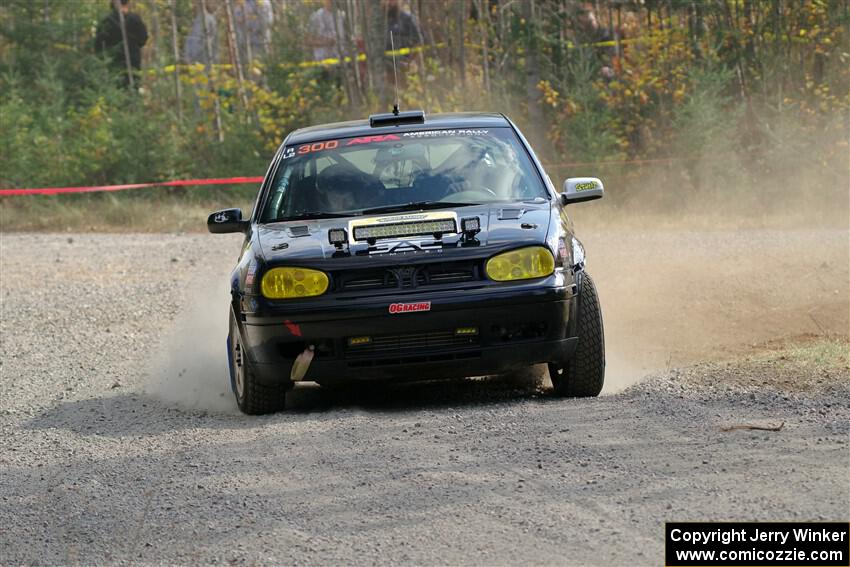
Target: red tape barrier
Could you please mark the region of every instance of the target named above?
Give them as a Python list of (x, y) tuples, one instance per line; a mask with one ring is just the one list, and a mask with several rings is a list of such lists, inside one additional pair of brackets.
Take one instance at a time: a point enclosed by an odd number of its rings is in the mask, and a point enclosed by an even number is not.
[[(264, 177), (232, 177), (224, 178), (178, 180), (159, 182), (115, 185), (25, 189), (0, 189), (0, 196), (33, 195), (48, 195), (70, 193), (102, 192), (162, 186), (166, 187), (187, 186), (223, 185), (261, 183)], [(730, 154), (720, 154), (715, 156), (701, 157), (674, 157), (647, 159), (617, 160), (607, 160), (590, 162), (557, 163), (545, 164), (546, 167), (570, 167), (636, 164), (668, 163), (678, 161), (691, 161), (705, 159), (710, 161), (721, 159)]]
[(103, 192), (162, 186), (168, 187), (187, 186), (222, 185), (259, 183), (263, 182), (263, 177), (232, 177), (230, 178), (196, 179), (186, 180), (176, 180), (159, 182), (113, 185), (97, 186), (19, 189), (0, 189), (0, 196), (33, 195), (47, 195), (71, 193)]

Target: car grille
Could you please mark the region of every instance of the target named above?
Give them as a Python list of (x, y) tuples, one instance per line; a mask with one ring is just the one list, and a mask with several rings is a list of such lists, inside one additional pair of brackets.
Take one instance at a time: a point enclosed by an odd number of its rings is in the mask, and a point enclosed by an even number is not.
[(343, 292), (388, 289), (407, 289), (425, 287), (433, 285), (462, 283), (482, 280), (483, 269), (480, 261), (464, 261), (427, 264), (418, 266), (405, 266), (339, 271), (333, 274), (335, 291)]
[(479, 335), (457, 335), (453, 329), (445, 331), (432, 331), (392, 335), (373, 336), (368, 343), (356, 345), (346, 345), (345, 358), (377, 358), (389, 356), (406, 355), (434, 352), (441, 353), (448, 349), (469, 347), (479, 345)]

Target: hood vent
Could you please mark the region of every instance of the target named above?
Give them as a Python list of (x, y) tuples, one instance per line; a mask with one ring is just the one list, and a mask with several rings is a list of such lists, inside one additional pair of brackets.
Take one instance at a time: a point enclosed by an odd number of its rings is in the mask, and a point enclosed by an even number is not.
[(290, 227), (290, 232), (292, 237), (296, 237), (309, 236), (309, 227), (305, 225), (300, 226)]
[(525, 211), (523, 209), (511, 208), (500, 209), (498, 219), (501, 220), (514, 220), (519, 219), (523, 215)]

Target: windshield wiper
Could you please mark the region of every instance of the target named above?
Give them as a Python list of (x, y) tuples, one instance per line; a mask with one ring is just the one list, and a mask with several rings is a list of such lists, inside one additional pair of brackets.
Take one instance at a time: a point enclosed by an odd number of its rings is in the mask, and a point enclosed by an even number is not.
[(443, 201), (421, 201), (402, 204), (391, 205), (366, 209), (362, 210), (360, 214), (374, 214), (396, 212), (412, 210), (425, 210), (456, 207), (462, 207), (479, 205), (479, 203)]
[(276, 218), (273, 222), (281, 222), (295, 220), (304, 220), (330, 218), (342, 218), (359, 215), (359, 212), (336, 213), (309, 211), (302, 211), (288, 216)]

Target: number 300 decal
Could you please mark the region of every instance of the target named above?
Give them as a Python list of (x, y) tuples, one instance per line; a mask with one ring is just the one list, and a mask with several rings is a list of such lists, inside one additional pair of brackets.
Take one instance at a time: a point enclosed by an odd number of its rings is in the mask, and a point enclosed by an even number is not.
[(331, 141), (317, 142), (310, 144), (305, 144), (298, 147), (297, 152), (298, 155), (302, 155), (323, 150), (329, 150), (337, 148), (340, 143), (336, 140), (329, 140)]

